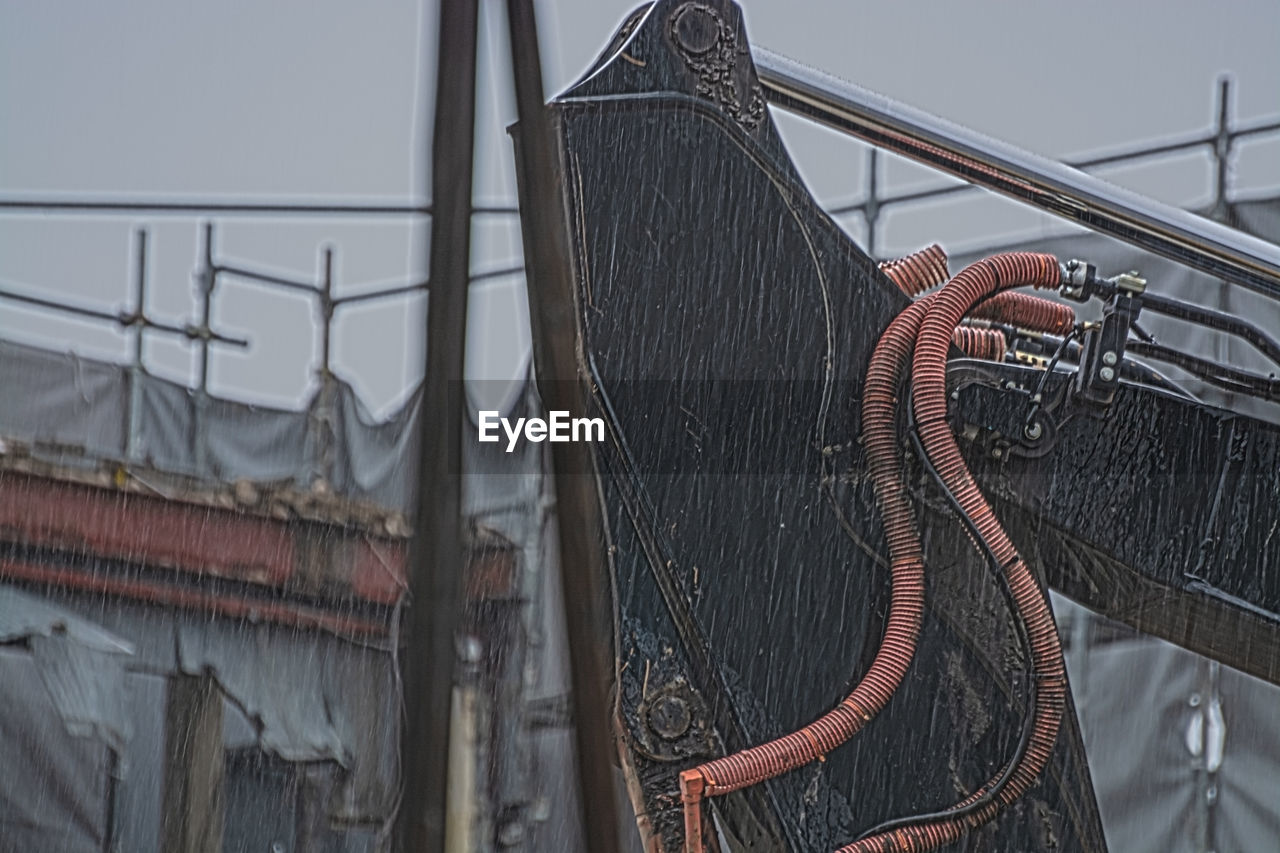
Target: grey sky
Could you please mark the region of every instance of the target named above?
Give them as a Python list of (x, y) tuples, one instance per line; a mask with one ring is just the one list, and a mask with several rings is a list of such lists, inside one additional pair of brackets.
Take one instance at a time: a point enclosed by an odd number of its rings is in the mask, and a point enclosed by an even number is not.
[[(7, 2), (0, 7), (0, 193), (399, 201), (419, 195), (434, 70), (435, 4), (283, 0), (202, 4), (133, 0), (114, 4)], [(1235, 75), (1235, 115), (1241, 120), (1280, 113), (1280, 4), (1273, 2), (874, 3), (745, 2), (751, 41), (968, 126), (1050, 156), (1065, 157), (1204, 128), (1211, 121), (1214, 80), (1225, 71)], [(157, 315), (191, 317), (196, 220), (0, 216), (0, 283), (110, 307), (125, 303), (129, 289), (129, 231), (140, 224), (152, 230), (152, 302)], [(338, 246), (339, 291), (422, 275), (424, 230), (402, 221), (234, 220), (219, 228), (219, 252), (264, 267), (313, 277), (321, 243)], [(212, 387), (223, 395), (296, 406), (310, 383), (315, 321), (304, 298), (228, 283), (217, 304), (220, 325), (252, 337), (250, 351), (216, 356)], [(335, 326), (338, 367), (377, 412), (397, 403), (420, 369), (421, 298), (350, 309)], [(500, 203), (515, 198), (505, 126), (513, 118), (501, 4), (484, 0), (476, 198)], [(993, 199), (902, 211), (889, 219), (888, 252), (938, 239), (956, 248), (1015, 234), (1050, 233), (1059, 227)], [(540, 2), (548, 92), (562, 90), (593, 58), (634, 0)], [(473, 377), (508, 377), (518, 371), (528, 341), (521, 279), (508, 278), (473, 289), (468, 371)], [(779, 125), (820, 202), (857, 198), (865, 179), (863, 146), (783, 115)], [(78, 322), (51, 320), (0, 302), (0, 336), (123, 360), (127, 347), (119, 335)], [(1113, 180), (1172, 203), (1193, 206), (1209, 198), (1208, 159), (1198, 154), (1162, 166), (1107, 172)], [(1251, 193), (1280, 187), (1280, 142), (1240, 148), (1234, 186)], [(514, 221), (477, 219), (474, 268), (492, 269), (520, 259)], [(182, 381), (192, 380), (190, 354), (181, 346), (156, 341), (147, 350), (153, 372)], [(940, 181), (914, 166), (889, 162), (884, 172), (889, 191)], [(857, 238), (862, 227), (854, 216), (843, 222)]]

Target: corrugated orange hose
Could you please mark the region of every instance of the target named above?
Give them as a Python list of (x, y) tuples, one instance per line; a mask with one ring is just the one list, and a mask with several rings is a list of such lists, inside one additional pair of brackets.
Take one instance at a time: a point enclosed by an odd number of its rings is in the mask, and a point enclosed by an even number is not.
[(1006, 323), (1025, 329), (1051, 334), (1062, 335), (1070, 331), (1075, 323), (1075, 312), (1070, 306), (1026, 293), (1012, 292), (1001, 292), (983, 301), (968, 312), (968, 316)]
[(1007, 350), (1007, 343), (1004, 333), (999, 330), (962, 326), (955, 329), (952, 336), (952, 343), (969, 357), (997, 361), (1002, 361)]
[(946, 252), (935, 243), (923, 249), (906, 256), (880, 263), (878, 268), (905, 293), (913, 298), (931, 288), (946, 282), (950, 276), (948, 269)]
[[(911, 362), (913, 403), (921, 441), (930, 462), (999, 563), (1028, 634), (1037, 689), (1026, 751), (983, 787), (935, 819), (893, 828), (841, 848), (841, 853), (920, 853), (954, 841), (991, 818), (1027, 791), (1049, 761), (1065, 702), (1066, 682), (1060, 644), (1044, 594), (1000, 526), (966, 468), (946, 418), (945, 372), (948, 349), (953, 342), (965, 352), (1003, 355), (1003, 333), (959, 326), (966, 313), (983, 298), (1013, 286), (1055, 287), (1060, 281), (1059, 267), (1053, 256), (1013, 252), (973, 264), (940, 290), (912, 304), (892, 322), (877, 345), (868, 368), (862, 409), (863, 441), (890, 551), (891, 601), (884, 637), (870, 668), (853, 692), (832, 710), (799, 731), (680, 773), (680, 789), (684, 805), (686, 853), (703, 853), (702, 800), (762, 782), (821, 758), (850, 738), (882, 709), (900, 684), (914, 656), (924, 606), (924, 570), (922, 549), (902, 469), (902, 443), (896, 420), (902, 376)], [(926, 290), (941, 249), (935, 245), (902, 261), (889, 276), (907, 292)], [(997, 302), (1003, 317), (1027, 329), (1048, 315), (1035, 303), (1016, 300)]]
[[(913, 359), (912, 400), (919, 435), (927, 456), (1002, 568), (1030, 641), (1033, 671), (1037, 689), (1030, 736), (1025, 753), (1013, 768), (1005, 785), (989, 803), (971, 813), (898, 828), (857, 841), (841, 849), (838, 853), (920, 853), (955, 841), (990, 819), (1029, 790), (1048, 762), (1059, 730), (1067, 688), (1060, 642), (1045, 595), (1002, 528), (965, 465), (946, 416), (946, 361), (952, 334), (968, 310), (981, 298), (1013, 286), (1056, 287), (1061, 278), (1056, 258), (1036, 253), (1010, 253), (983, 260), (965, 269), (934, 296), (918, 336)], [(978, 801), (1005, 775), (1004, 771), (951, 810), (955, 811)]]

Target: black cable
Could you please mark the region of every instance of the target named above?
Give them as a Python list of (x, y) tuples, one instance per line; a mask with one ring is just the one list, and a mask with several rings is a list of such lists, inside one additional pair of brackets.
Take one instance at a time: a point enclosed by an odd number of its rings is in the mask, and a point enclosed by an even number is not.
[(1142, 327), (1135, 318), (1130, 324), (1130, 329), (1145, 343), (1155, 343), (1155, 338)]
[(1045, 370), (1040, 377), (1034, 392), (1031, 397), (1031, 405), (1025, 420), (1025, 425), (1030, 425), (1039, 409), (1041, 404), (1042, 394), (1049, 377), (1053, 372), (1061, 358), (1066, 352), (1070, 343), (1077, 337), (1081, 327), (1077, 325), (1060, 341)]
[[(1019, 741), (1013, 756), (1005, 765), (999, 777), (989, 790), (965, 806), (893, 819), (881, 823), (863, 832), (856, 840), (860, 840), (895, 829), (940, 821), (962, 819), (979, 811), (994, 801), (1007, 786), (1017, 768), (1025, 757), (1034, 729), (1034, 711), (1037, 695), (1035, 675), (1028, 679), (1026, 709)], [(963, 509), (958, 500), (943, 480), (925, 452), (916, 427), (909, 393), (905, 398), (908, 417), (908, 434), (922, 466), (946, 498), (953, 512), (964, 526), (971, 541), (984, 556), (1010, 611), (1015, 617), (1015, 621), (1028, 664), (1033, 660), (1034, 654), (1028, 630), (997, 557), (973, 521)]]

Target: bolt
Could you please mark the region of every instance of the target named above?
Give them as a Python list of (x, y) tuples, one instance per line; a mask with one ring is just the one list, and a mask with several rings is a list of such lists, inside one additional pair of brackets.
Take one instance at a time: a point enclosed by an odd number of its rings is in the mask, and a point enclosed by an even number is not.
[(1104, 381), (1108, 382), (1113, 380), (1115, 376), (1115, 370), (1110, 367), (1102, 367), (1099, 372), (1099, 377)]
[(1042, 434), (1042, 427), (1038, 421), (1027, 425), (1024, 429), (1024, 434), (1026, 438), (1033, 440), (1038, 439)]
[(1118, 362), (1117, 354), (1113, 351), (1105, 351), (1102, 356), (1102, 360), (1105, 365), (1113, 366)]
[(678, 9), (671, 19), (672, 31), (680, 47), (691, 54), (698, 55), (705, 54), (717, 46), (720, 40), (720, 17), (709, 8), (692, 3), (686, 3)]
[(674, 740), (687, 732), (691, 724), (691, 715), (686, 702), (678, 696), (667, 695), (659, 698), (648, 709), (648, 721), (651, 729), (667, 740)]

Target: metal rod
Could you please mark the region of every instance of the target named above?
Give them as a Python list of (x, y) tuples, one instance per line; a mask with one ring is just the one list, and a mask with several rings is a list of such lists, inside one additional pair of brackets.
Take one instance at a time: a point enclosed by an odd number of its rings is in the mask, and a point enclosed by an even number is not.
[[(1063, 162), (1075, 169), (1088, 169), (1108, 165), (1138, 161), (1150, 157), (1214, 145), (1218, 139), (1217, 131), (1207, 134), (1201, 133), (1193, 137), (1141, 148), (1123, 150), (1081, 159), (1070, 159)], [(966, 183), (917, 191), (879, 198), (878, 204), (880, 208), (932, 199), (980, 189), (978, 185)], [(1280, 121), (1263, 121), (1239, 128), (1227, 134), (1232, 141), (1259, 134), (1280, 131)], [(861, 201), (838, 204), (826, 211), (833, 217), (856, 212), (862, 212), (868, 201), (864, 197)]]
[(195, 329), (202, 333), (199, 337), (199, 356), (198, 391), (201, 396), (207, 395), (209, 366), (209, 342), (206, 336), (210, 329), (211, 303), (218, 270), (213, 260), (214, 225), (210, 222), (206, 222), (203, 227), (203, 264), (197, 274), (200, 303), (199, 314), (200, 320)]
[[(587, 400), (577, 354), (579, 337), (573, 292), (573, 275), (561, 192), (562, 174), (545, 102), (535, 14), (532, 0), (510, 0), (507, 7), (518, 122), (516, 129), (518, 177), (520, 182), (522, 238), (527, 266), (535, 364), (540, 395), (549, 409), (585, 417)], [(582, 442), (550, 444), (555, 481), (560, 573), (570, 663), (580, 811), (586, 848), (594, 853), (617, 851), (619, 838), (612, 764), (613, 740), (605, 696), (607, 683), (600, 650), (610, 646), (611, 633), (600, 623), (600, 614), (610, 612), (604, 596), (603, 525), (592, 449)]]
[(334, 309), (332, 270), (333, 249), (330, 245), (323, 248), (322, 263), (322, 273), (319, 304), (321, 317), (322, 339), (322, 356), (321, 360), (322, 378), (327, 380), (331, 373), (331, 338)]
[(462, 420), (464, 416), (463, 368), (470, 248), (474, 148), (478, 5), (474, 0), (440, 0), (435, 103), (430, 176), (434, 211), (431, 223), (428, 276), (433, 283), (428, 299), (426, 352), (420, 424), (417, 504), (409, 560), (408, 646), (401, 660), (406, 718), (401, 739), (402, 802), (397, 817), (395, 849), (398, 853), (444, 853), (451, 707), (456, 657), (455, 642), (464, 562), (461, 493)]
[(352, 304), (420, 292), (425, 292), (429, 290), (429, 282), (420, 282), (381, 290), (377, 290), (337, 297), (332, 300), (333, 306), (337, 308)]
[(129, 404), (126, 427), (126, 459), (132, 462), (140, 458), (140, 435), (142, 404), (142, 384), (144, 373), (144, 349), (146, 328), (147, 230), (139, 228), (135, 233), (135, 271), (133, 315), (139, 321), (133, 324), (133, 356), (129, 373)]
[(218, 274), (278, 286), (311, 294), (318, 293), (314, 283), (301, 281), (270, 273), (261, 272), (238, 266), (220, 264), (215, 267)]
[(140, 227), (135, 233), (135, 259), (134, 316), (139, 320), (134, 327), (133, 352), (133, 366), (138, 369), (143, 369), (144, 347), (144, 337), (147, 323), (146, 318), (147, 251), (148, 232)]
[(310, 415), (316, 431), (316, 475), (326, 483), (332, 482), (336, 437), (334, 425), (336, 420), (336, 399), (332, 369), (331, 347), (334, 312), (332, 259), (334, 251), (330, 245), (322, 248), (320, 279), (317, 303), (321, 333), (321, 355), (318, 370), (318, 390)]
[(1207, 307), (1183, 302), (1154, 293), (1144, 293), (1141, 298), (1144, 309), (1234, 335), (1246, 341), (1280, 367), (1280, 343), (1258, 327), (1242, 318)]
[(193, 423), (191, 436), (194, 464), (197, 475), (205, 476), (207, 467), (207, 443), (205, 439), (206, 411), (208, 407), (209, 339), (212, 296), (218, 272), (213, 259), (214, 228), (212, 222), (205, 222), (203, 228), (203, 257), (202, 266), (197, 275), (200, 305), (199, 324), (193, 328), (197, 334), (199, 363), (197, 388), (194, 400)]
[(1116, 187), (1068, 166), (1037, 156), (888, 99), (765, 50), (757, 49), (753, 57), (768, 100), (776, 105), (893, 152), (1025, 202), (1067, 220), (1107, 234), (1213, 276), (1229, 280), (1274, 297), (1280, 297), (1280, 248), (1200, 217)]
[(14, 301), (69, 314), (106, 321), (118, 325), (125, 326), (130, 325), (118, 314), (103, 310), (85, 307), (66, 302), (46, 299), (6, 289), (0, 289), (0, 298), (8, 299)]
[(1229, 214), (1227, 200), (1232, 142), (1230, 131), (1230, 79), (1225, 76), (1219, 80), (1216, 127), (1213, 152), (1216, 169), (1215, 174), (1215, 197), (1211, 215), (1217, 221), (1226, 222)]
[[(332, 302), (335, 307), (372, 300), (418, 292), (424, 292), (430, 289), (430, 281), (426, 281), (380, 290), (376, 290), (333, 298)], [(474, 274), (469, 277), (469, 283), (474, 284), (488, 280), (510, 276), (523, 272), (526, 268), (523, 265), (487, 271)]]
[(1280, 382), (1270, 377), (1255, 374), (1202, 358), (1162, 345), (1138, 341), (1126, 344), (1126, 355), (1159, 360), (1186, 370), (1207, 383), (1239, 393), (1249, 394), (1273, 402), (1280, 401)]
[(872, 147), (869, 151), (867, 168), (868, 172), (867, 183), (868, 188), (866, 200), (862, 206), (862, 210), (867, 232), (867, 254), (874, 259), (876, 252), (877, 227), (881, 205), (878, 195), (878, 148)]
[[(430, 216), (433, 209), (429, 206), (406, 204), (369, 205), (334, 203), (298, 203), (276, 202), (261, 203), (217, 202), (169, 202), (157, 200), (73, 200), (0, 198), (0, 211), (19, 211), (106, 214), (200, 215), (215, 214), (220, 216), (241, 215), (251, 216), (284, 214), (313, 215)], [(489, 205), (472, 208), (475, 215), (517, 215), (519, 208), (512, 206)]]
[[(181, 326), (153, 320), (144, 315), (138, 316), (131, 312), (113, 313), (105, 310), (86, 307), (67, 302), (47, 299), (0, 287), (0, 298), (48, 309), (59, 312), (107, 322), (126, 329), (144, 326), (148, 331), (170, 334), (193, 340), (200, 339), (202, 335), (198, 326), (190, 325)], [(219, 343), (242, 348), (249, 345), (248, 339), (210, 330), (206, 338), (212, 343)]]

